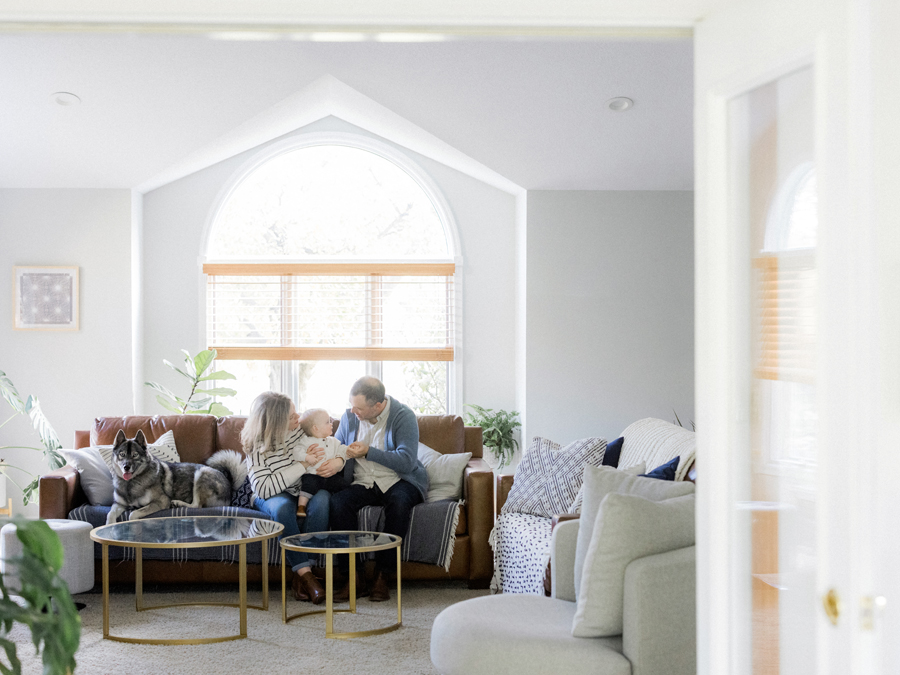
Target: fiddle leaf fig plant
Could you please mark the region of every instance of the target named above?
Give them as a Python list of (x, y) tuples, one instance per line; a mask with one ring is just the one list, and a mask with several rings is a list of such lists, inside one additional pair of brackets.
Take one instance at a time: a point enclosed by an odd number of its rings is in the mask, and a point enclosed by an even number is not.
[[(15, 386), (5, 372), (0, 371), (0, 394), (14, 410), (13, 415), (0, 424), (0, 429), (18, 415), (28, 415), (33, 427), (40, 437), (42, 447), (14, 445), (0, 446), (0, 451), (14, 449), (25, 449), (41, 452), (52, 471), (65, 465), (65, 458), (57, 451), (62, 447), (56, 432), (43, 413), (39, 400), (34, 396), (29, 396), (24, 402)], [(9, 463), (0, 457), (0, 472), (23, 492), (23, 505), (36, 500), (39, 481), (39, 476)], [(10, 473), (11, 469), (31, 477), (31, 482), (23, 487)]]
[[(7, 579), (0, 575), (0, 646), (9, 663), (8, 667), (0, 658), (0, 671), (5, 675), (22, 675), (22, 665), (17, 655), (16, 644), (8, 636), (15, 622), (28, 626), (35, 649), (41, 653), (44, 673), (50, 675), (64, 675), (73, 673), (76, 665), (75, 656), (79, 646), (81, 634), (81, 620), (66, 583), (58, 574), (63, 564), (64, 552), (58, 536), (43, 520), (29, 520), (18, 515), (14, 520), (17, 538), (22, 542), (22, 556), (7, 560), (7, 570), (14, 569), (18, 579), (18, 588), (9, 589)], [(18, 598), (11, 597), (10, 589)]]
[(217, 354), (215, 349), (201, 351), (194, 357), (186, 350), (181, 350), (184, 355), (184, 363), (181, 369), (167, 360), (163, 360), (164, 364), (191, 382), (190, 392), (186, 398), (181, 398), (166, 387), (156, 382), (144, 382), (146, 386), (158, 392), (156, 399), (159, 404), (166, 409), (177, 414), (210, 414), (219, 417), (233, 414), (226, 406), (212, 399), (217, 396), (222, 397), (233, 396), (237, 394), (236, 390), (224, 387), (201, 388), (201, 383), (219, 380), (232, 380), (236, 378), (233, 374), (219, 370), (206, 374), (215, 361)]
[(496, 411), (472, 404), (465, 405), (473, 410), (465, 414), (467, 424), (481, 427), (483, 434), (483, 444), (490, 448), (499, 461), (499, 469), (509, 465), (518, 446), (518, 442), (514, 437), (514, 430), (522, 425), (518, 420), (519, 413), (515, 411), (509, 412), (502, 410)]

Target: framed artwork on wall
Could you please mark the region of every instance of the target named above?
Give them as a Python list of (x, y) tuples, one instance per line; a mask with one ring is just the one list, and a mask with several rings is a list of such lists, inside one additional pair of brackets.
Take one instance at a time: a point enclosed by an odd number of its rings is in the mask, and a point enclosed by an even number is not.
[(17, 330), (43, 330), (74, 331), (79, 329), (79, 268), (75, 266), (14, 266), (13, 271), (13, 327)]

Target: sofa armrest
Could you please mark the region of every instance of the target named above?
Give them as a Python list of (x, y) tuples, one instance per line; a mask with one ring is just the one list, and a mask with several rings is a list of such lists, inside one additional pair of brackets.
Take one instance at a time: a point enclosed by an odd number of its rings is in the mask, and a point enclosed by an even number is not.
[(507, 499), (514, 482), (514, 475), (510, 474), (501, 474), (496, 477), (497, 499), (496, 510), (498, 516)]
[(632, 664), (632, 675), (693, 675), (696, 671), (696, 549), (692, 546), (638, 559), (629, 564), (625, 571), (623, 652)]
[(576, 601), (574, 577), (575, 553), (580, 520), (576, 519), (560, 521), (552, 530), (550, 557), (551, 580), (552, 586), (551, 597), (572, 602)]
[(493, 574), (493, 552), (488, 542), (494, 521), (494, 513), (493, 509), (494, 495), (493, 471), (484, 459), (472, 457), (464, 470), (464, 498), (466, 502), (466, 511), (470, 556), (469, 582), (479, 581), (489, 581)]
[(87, 501), (80, 483), (80, 476), (76, 469), (68, 464), (40, 477), (39, 482), (39, 518), (44, 519), (66, 519), (71, 510)]

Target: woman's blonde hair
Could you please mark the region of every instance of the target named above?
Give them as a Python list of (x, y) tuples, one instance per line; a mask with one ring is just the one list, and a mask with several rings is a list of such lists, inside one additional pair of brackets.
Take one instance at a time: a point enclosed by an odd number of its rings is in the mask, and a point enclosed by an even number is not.
[(273, 450), (278, 442), (283, 441), (289, 429), (291, 400), (288, 396), (277, 392), (269, 391), (261, 394), (252, 402), (250, 413), (241, 432), (241, 440), (245, 454), (249, 454), (261, 449), (264, 454)]

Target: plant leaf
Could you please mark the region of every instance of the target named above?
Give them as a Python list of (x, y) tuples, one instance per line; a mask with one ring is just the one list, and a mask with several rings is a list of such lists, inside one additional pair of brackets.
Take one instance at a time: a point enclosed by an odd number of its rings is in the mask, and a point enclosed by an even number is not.
[(25, 413), (25, 405), (20, 396), (15, 386), (2, 370), (0, 373), (0, 393), (14, 409), (20, 413)]
[(192, 380), (196, 379), (197, 375), (194, 359), (187, 350), (183, 349), (180, 351), (184, 354), (185, 358), (184, 360), (186, 368)]
[(16, 520), (16, 536), (28, 550), (50, 568), (53, 572), (57, 572), (61, 569), (64, 559), (64, 551), (59, 538), (45, 521), (41, 520)]
[(164, 386), (158, 383), (148, 381), (144, 383), (146, 386), (159, 392), (166, 396), (172, 400), (174, 400), (178, 397), (170, 390)]
[(232, 374), (225, 371), (214, 371), (214, 372), (206, 376), (200, 378), (199, 381), (201, 382), (213, 380), (222, 380), (237, 379), (235, 375)]
[(42, 443), (48, 451), (53, 451), (62, 447), (58, 437), (52, 426), (43, 414), (40, 404), (37, 398), (30, 395), (25, 405), (25, 410), (31, 419), (33, 427), (37, 430), (41, 438)]
[(166, 409), (177, 414), (181, 414), (183, 412), (170, 401), (161, 395), (157, 395), (156, 399), (158, 403)]
[(216, 358), (216, 350), (205, 350), (200, 352), (194, 357), (193, 361), (195, 373), (198, 377), (206, 371)]
[(201, 390), (200, 389), (201, 393), (208, 394), (214, 396), (234, 396), (238, 393), (236, 390), (228, 388), (211, 388), (213, 389)]
[(182, 370), (167, 360), (163, 358), (163, 363), (167, 366), (174, 370), (184, 377), (192, 381), (195, 379)]
[(210, 406), (209, 413), (218, 417), (226, 416), (233, 414), (232, 411), (225, 406), (220, 403), (216, 402)]

